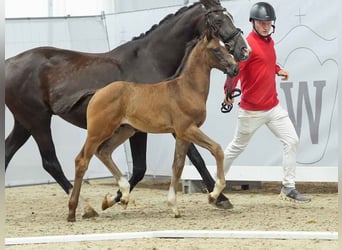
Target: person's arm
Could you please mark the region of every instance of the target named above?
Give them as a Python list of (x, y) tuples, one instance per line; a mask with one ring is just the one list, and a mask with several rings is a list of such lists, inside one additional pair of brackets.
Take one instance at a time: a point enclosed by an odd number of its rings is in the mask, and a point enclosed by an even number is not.
[(226, 105), (230, 105), (234, 102), (234, 98), (229, 98), (229, 95), (227, 98), (227, 92), (229, 91), (230, 93), (236, 88), (239, 78), (238, 76), (234, 78), (230, 78), (228, 75), (224, 85), (224, 92), (225, 96), (224, 98), (224, 102)]
[(276, 64), (275, 68), (275, 72), (277, 75), (283, 77), (280, 79), (284, 80), (288, 80), (288, 71), (287, 71), (283, 69), (277, 64)]
[(227, 76), (224, 86), (224, 93), (227, 94), (228, 90), (231, 91), (236, 88), (237, 84), (239, 78), (238, 77), (232, 78), (228, 76)]

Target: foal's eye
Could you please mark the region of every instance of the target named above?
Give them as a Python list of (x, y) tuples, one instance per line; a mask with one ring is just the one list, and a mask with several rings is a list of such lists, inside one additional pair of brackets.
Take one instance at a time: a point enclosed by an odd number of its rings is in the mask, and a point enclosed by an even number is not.
[(221, 52), (220, 48), (212, 48), (213, 54), (217, 56), (221, 54)]
[(212, 48), (212, 51), (215, 53), (217, 53), (221, 50), (218, 48)]

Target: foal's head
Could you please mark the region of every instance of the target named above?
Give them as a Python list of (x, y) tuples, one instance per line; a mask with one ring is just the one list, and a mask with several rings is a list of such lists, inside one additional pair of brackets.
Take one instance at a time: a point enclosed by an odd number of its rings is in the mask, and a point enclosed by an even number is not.
[(209, 65), (213, 68), (216, 68), (222, 71), (232, 78), (236, 76), (239, 72), (239, 68), (237, 63), (233, 55), (227, 50), (225, 45), (223, 41), (219, 37), (215, 35), (211, 32), (207, 32), (204, 38), (204, 43), (206, 43), (206, 47), (208, 55), (208, 61)]

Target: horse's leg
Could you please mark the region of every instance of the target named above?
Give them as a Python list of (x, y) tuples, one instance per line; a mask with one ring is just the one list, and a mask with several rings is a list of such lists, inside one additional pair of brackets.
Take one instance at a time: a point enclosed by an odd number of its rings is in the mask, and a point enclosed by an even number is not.
[[(68, 195), (73, 187), (73, 186), (65, 176), (63, 172), (60, 164), (57, 158), (54, 145), (52, 138), (50, 126), (51, 124), (51, 115), (47, 114), (39, 113), (40, 117), (31, 116), (31, 120), (29, 124), (27, 120), (24, 122), (30, 125), (30, 130), (27, 130), (33, 137), (37, 144), (40, 152), (44, 169), (49, 173), (64, 190)], [(88, 215), (92, 214), (91, 218), (98, 215), (94, 209), (88, 204), (84, 198), (81, 199), (82, 206)], [(22, 130), (26, 130), (20, 125), (16, 126)]]
[[(7, 144), (5, 145), (9, 145), (12, 139), (12, 138), (16, 138), (20, 135), (13, 136), (19, 130), (21, 135), (25, 129), (32, 135), (38, 146), (39, 150), (42, 160), (43, 167), (56, 181), (68, 195), (72, 187), (72, 185), (65, 176), (56, 155), (54, 144), (52, 139), (50, 126), (51, 124), (51, 114), (47, 113), (39, 112), (32, 114), (28, 114), (22, 117), (29, 117), (30, 120), (26, 119), (22, 121), (18, 121), (16, 122), (18, 130), (13, 131)], [(24, 125), (18, 125), (18, 122), (21, 124), (26, 124)]]
[[(133, 172), (131, 177), (129, 181), (130, 185), (130, 190), (131, 192), (138, 182), (142, 180), (145, 174), (146, 170), (146, 153), (147, 137), (147, 133), (138, 132), (133, 135), (133, 136), (129, 138), (132, 157), (133, 163)], [(119, 202), (121, 198), (122, 194), (120, 190), (118, 190), (117, 195), (115, 199), (116, 202)]]
[(133, 135), (134, 135), (135, 131), (132, 127), (128, 126), (122, 126), (117, 129), (112, 137), (101, 144), (96, 153), (96, 155), (104, 164), (114, 176), (118, 182), (120, 190), (121, 195), (119, 200), (115, 197), (109, 194), (106, 195), (102, 203), (102, 211), (112, 206), (117, 202), (120, 201), (124, 208), (126, 208), (129, 201), (130, 185), (124, 176), (122, 176), (121, 171), (113, 161), (112, 157), (112, 152), (120, 145)]
[(37, 144), (39, 149), (42, 160), (43, 167), (56, 181), (63, 189), (68, 195), (73, 186), (66, 177), (57, 158), (54, 144), (52, 138), (50, 126), (51, 115), (48, 120), (43, 120), (45, 121), (39, 120), (39, 124), (35, 124), (35, 126), (30, 129), (31, 133)]
[[(215, 181), (210, 174), (207, 168), (203, 159), (196, 148), (194, 144), (191, 143), (188, 150), (187, 155), (190, 160), (196, 168), (199, 173), (201, 176), (209, 192), (212, 192), (214, 188), (215, 182)], [(229, 209), (234, 208), (232, 204), (226, 196), (221, 193), (217, 199), (214, 204), (216, 207), (224, 209)]]
[(184, 167), (186, 154), (190, 143), (186, 141), (176, 138), (175, 150), (173, 163), (172, 168), (172, 174), (171, 181), (168, 194), (168, 203), (172, 210), (174, 214), (175, 218), (179, 218), (181, 216), (177, 205), (177, 198), (176, 196), (178, 184)]
[(185, 140), (190, 141), (200, 146), (209, 150), (216, 160), (217, 168), (217, 179), (213, 191), (209, 193), (209, 202), (211, 203), (215, 201), (226, 185), (223, 167), (223, 162), (224, 156), (223, 151), (220, 145), (212, 140), (206, 135), (196, 126), (193, 126), (185, 130), (181, 135), (181, 138)]
[(19, 122), (15, 120), (14, 122), (14, 126), (11, 132), (7, 137), (5, 141), (5, 170), (6, 170), (10, 161), (14, 155), (25, 143), (31, 135), (28, 130), (23, 127)]

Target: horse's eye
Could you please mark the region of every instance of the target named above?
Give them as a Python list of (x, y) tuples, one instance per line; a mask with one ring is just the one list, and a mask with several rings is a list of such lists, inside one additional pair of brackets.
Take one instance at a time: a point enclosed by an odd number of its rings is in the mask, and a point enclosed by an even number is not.
[(232, 49), (234, 45), (233, 42), (234, 41), (229, 41), (225, 43), (226, 49), (227, 47), (230, 51)]
[(222, 25), (222, 20), (215, 20), (215, 25), (220, 26)]

